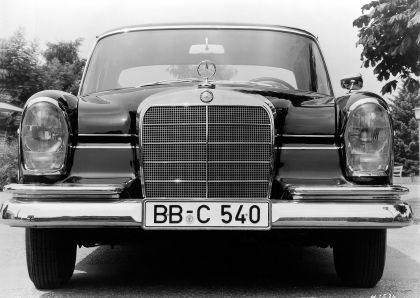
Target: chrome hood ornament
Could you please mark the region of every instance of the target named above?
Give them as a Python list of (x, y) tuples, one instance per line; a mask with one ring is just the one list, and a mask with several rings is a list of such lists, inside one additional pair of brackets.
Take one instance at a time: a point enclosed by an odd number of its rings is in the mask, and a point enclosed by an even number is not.
[(197, 68), (197, 72), (200, 77), (204, 79), (204, 82), (203, 82), (199, 84), (199, 88), (214, 88), (214, 84), (210, 83), (209, 80), (215, 77), (216, 71), (216, 64), (209, 60), (205, 60), (201, 62), (200, 62)]

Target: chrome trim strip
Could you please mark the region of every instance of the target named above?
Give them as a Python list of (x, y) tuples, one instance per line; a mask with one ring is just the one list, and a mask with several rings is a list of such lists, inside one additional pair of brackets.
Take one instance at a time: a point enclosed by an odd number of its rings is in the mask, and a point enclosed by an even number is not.
[(73, 146), (71, 147), (78, 149), (132, 149), (138, 147), (129, 144), (127, 145), (110, 145), (108, 144), (104, 146), (100, 145), (88, 145), (78, 144), (80, 145)]
[(371, 103), (378, 105), (385, 109), (385, 111), (389, 112), (389, 108), (381, 103), (377, 98), (367, 97), (358, 100), (352, 104), (350, 106), (347, 113), (348, 116), (356, 109), (362, 105), (364, 104)]
[(403, 202), (389, 203), (308, 203), (284, 201), (278, 202), (272, 204), (272, 228), (368, 228), (398, 228), (410, 225), (413, 221), (412, 211), (409, 205)]
[(119, 194), (123, 192), (123, 185), (88, 184), (60, 184), (48, 185), (26, 184), (9, 184), (4, 187), (4, 192), (11, 193), (14, 197), (34, 199), (54, 198), (72, 197), (76, 199), (82, 197), (119, 198)]
[(268, 115), (270, 120), (271, 129), (271, 158), (270, 175), (267, 193), (267, 198), (269, 198), (271, 194), (272, 187), (274, 178), (275, 178), (275, 170), (274, 165), (276, 156), (275, 141), (276, 128), (275, 125), (275, 119), (277, 116), (276, 110), (274, 106), (271, 101), (270, 101), (265, 97), (263, 97), (264, 104), (263, 107), (266, 111)]
[(98, 38), (94, 43), (91, 49), (87, 60), (85, 64), (81, 80), (79, 86), (77, 95), (78, 97), (82, 96), (81, 94), (85, 79), (87, 70), (90, 64), (92, 57), (93, 54), (95, 49), (98, 42)]
[(12, 199), (4, 203), (0, 211), (1, 216), (0, 221), (10, 226), (21, 227), (120, 227), (140, 226), (142, 219), (142, 207), (141, 200), (127, 200), (111, 201), (107, 202), (103, 201), (99, 202), (68, 202), (70, 201), (63, 202), (41, 201), (33, 202), (21, 201)]
[(280, 147), (275, 147), (276, 150), (338, 150), (342, 148), (343, 147), (333, 146), (324, 146), (326, 147), (320, 146), (284, 146)]
[(144, 171), (144, 147), (142, 130), (143, 124), (143, 120), (145, 113), (150, 106), (147, 104), (148, 100), (143, 100), (140, 104), (137, 110), (136, 117), (136, 126), (137, 132), (139, 139), (139, 147), (137, 151), (138, 155), (139, 163), (139, 175), (141, 186), (142, 198), (146, 198), (145, 182)]
[(294, 199), (307, 197), (320, 196), (324, 197), (331, 196), (341, 196), (354, 197), (355, 195), (359, 197), (363, 196), (376, 197), (388, 197), (393, 198), (408, 193), (408, 189), (404, 187), (396, 185), (384, 186), (349, 186), (345, 185), (341, 186), (305, 186), (287, 185), (286, 190), (292, 195)]
[(392, 185), (388, 186), (298, 186), (292, 187), (295, 192), (302, 193), (310, 193), (314, 194), (315, 193), (317, 194), (334, 193), (332, 194), (341, 193), (344, 191), (351, 193), (357, 192), (358, 194), (361, 192), (366, 193), (375, 194), (379, 192), (387, 193), (398, 194), (408, 193), (409, 190), (405, 187), (397, 185)]
[(134, 137), (137, 135), (135, 134), (99, 134), (91, 133), (93, 134), (88, 133), (90, 134), (78, 134), (78, 136), (87, 137)]
[[(41, 200), (35, 201), (20, 200), (9, 198), (0, 207), (0, 221), (6, 225), (18, 227), (118, 227), (142, 227), (142, 220), (143, 204), (141, 199), (126, 199), (114, 201), (84, 201), (70, 202)], [(398, 228), (410, 225), (413, 221), (411, 207), (404, 202), (384, 203), (311, 203), (287, 201), (272, 201), (271, 218), (272, 228), (339, 228), (343, 229), (350, 228)], [(228, 198), (223, 200), (223, 202), (229, 202)], [(196, 201), (206, 202), (202, 199)]]
[(336, 136), (334, 135), (328, 135), (330, 134), (322, 135), (317, 135), (299, 134), (278, 134), (275, 136), (281, 137), (298, 138), (333, 138)]
[(249, 30), (272, 31), (290, 33), (308, 37), (318, 43), (317, 39), (313, 35), (308, 32), (303, 31), (296, 29), (284, 27), (273, 27), (261, 25), (225, 25), (219, 24), (221, 25), (166, 25), (144, 26), (140, 26), (136, 27), (119, 29), (99, 35), (97, 41), (101, 40), (105, 37), (121, 33), (126, 33), (136, 31), (141, 31), (164, 30), (171, 30), (194, 29), (230, 29), (237, 30), (235, 29), (244, 30)]
[[(209, 161), (209, 112), (208, 105), (206, 105), (206, 182), (206, 198), (208, 198), (209, 190), (209, 183), (208, 185), (209, 179), (209, 165), (208, 167)], [(208, 79), (206, 79), (205, 83), (209, 84), (208, 81)], [(216, 66), (214, 66), (215, 68), (215, 73), (216, 71)], [(198, 68), (197, 71), (198, 73)], [(200, 97), (201, 99), (201, 94)]]

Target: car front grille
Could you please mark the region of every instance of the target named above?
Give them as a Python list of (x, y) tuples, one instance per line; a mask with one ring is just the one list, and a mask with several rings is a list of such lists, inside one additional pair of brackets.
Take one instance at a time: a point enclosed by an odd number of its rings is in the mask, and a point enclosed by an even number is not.
[(270, 189), (273, 154), (272, 114), (263, 105), (249, 106), (242, 106), (196, 105), (198, 106), (150, 106), (143, 113), (140, 124), (141, 164), (141, 176), (143, 188), (143, 194), (148, 198), (266, 198)]

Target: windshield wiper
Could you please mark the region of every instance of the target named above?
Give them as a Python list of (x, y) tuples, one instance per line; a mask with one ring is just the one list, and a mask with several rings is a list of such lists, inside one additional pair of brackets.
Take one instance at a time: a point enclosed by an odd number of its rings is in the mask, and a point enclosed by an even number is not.
[(137, 86), (136, 87), (136, 88), (141, 87), (154, 86), (158, 85), (162, 85), (174, 83), (183, 82), (202, 82), (202, 80), (197, 78), (183, 78), (183, 79), (165, 80), (158, 81), (144, 84)]

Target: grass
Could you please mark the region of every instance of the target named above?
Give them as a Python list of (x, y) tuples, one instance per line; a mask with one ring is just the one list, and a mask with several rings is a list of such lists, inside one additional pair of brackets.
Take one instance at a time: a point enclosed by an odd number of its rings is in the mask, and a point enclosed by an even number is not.
[(0, 148), (0, 190), (2, 190), (4, 186), (8, 184), (17, 182), (18, 158), (18, 146), (17, 139), (8, 139)]

